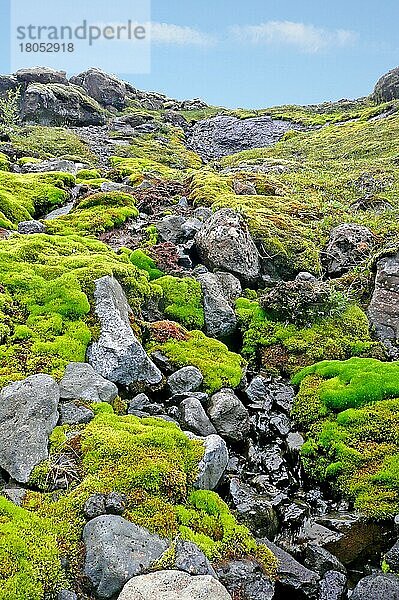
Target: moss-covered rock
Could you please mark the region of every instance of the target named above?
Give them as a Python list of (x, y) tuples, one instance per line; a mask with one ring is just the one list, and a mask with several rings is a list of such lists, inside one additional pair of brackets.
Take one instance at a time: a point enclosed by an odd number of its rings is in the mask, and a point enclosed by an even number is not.
[(156, 286), (161, 288), (162, 292), (162, 296), (160, 302), (163, 312), (167, 318), (178, 322), (190, 329), (202, 329), (204, 326), (204, 315), (201, 286), (197, 280), (192, 278), (179, 278), (167, 275), (156, 280)]

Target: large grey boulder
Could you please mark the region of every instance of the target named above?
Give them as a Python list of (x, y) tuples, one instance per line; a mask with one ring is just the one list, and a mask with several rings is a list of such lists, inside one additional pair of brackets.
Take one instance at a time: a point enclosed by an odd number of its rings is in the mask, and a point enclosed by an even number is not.
[(374, 100), (381, 103), (390, 101), (399, 98), (399, 67), (396, 67), (385, 74), (379, 79), (374, 89), (373, 96)]
[(216, 275), (208, 272), (198, 276), (197, 279), (200, 282), (203, 294), (203, 304), (205, 321), (206, 333), (211, 337), (223, 340), (234, 334), (237, 326), (237, 319), (234, 311), (228, 300), (224, 294), (220, 281)]
[(82, 363), (72, 362), (67, 365), (64, 375), (60, 382), (60, 395), (61, 399), (70, 400), (82, 400), (88, 402), (112, 402), (118, 394), (118, 389), (115, 384), (107, 380), (96, 372), (90, 364), (86, 363)]
[(192, 576), (187, 573), (174, 570), (168, 571), (161, 571), (133, 578), (124, 586), (123, 590), (118, 599), (119, 600), (219, 600), (231, 600), (231, 597), (225, 588), (214, 577), (207, 575)]
[(220, 115), (211, 118), (199, 121), (193, 126), (189, 142), (190, 147), (200, 155), (206, 161), (254, 148), (265, 147), (272, 145), (282, 138), (286, 131), (301, 128), (291, 122), (273, 119), (268, 116), (264, 116), (245, 119), (230, 116)]
[(29, 68), (24, 68), (19, 70), (14, 74), (18, 82), (23, 84), (38, 83), (44, 84), (57, 83), (67, 85), (68, 83), (65, 71), (58, 71), (48, 67), (33, 67)]
[(98, 68), (91, 68), (86, 71), (79, 74), (71, 78), (70, 81), (74, 85), (83, 87), (88, 96), (95, 99), (98, 103), (104, 106), (111, 106), (122, 110), (126, 104), (126, 88), (125, 83), (116, 77), (105, 72)]
[(194, 397), (189, 397), (182, 401), (179, 407), (180, 417), (181, 426), (203, 437), (217, 433), (215, 428), (210, 421), (200, 401)]
[(109, 380), (127, 386), (140, 383), (152, 385), (160, 383), (163, 375), (150, 359), (133, 333), (129, 320), (131, 310), (121, 286), (115, 278), (108, 276), (96, 280), (94, 296), (95, 300), (95, 312), (101, 324), (101, 334), (98, 340), (89, 347), (87, 355), (88, 361), (97, 373)]
[(24, 380), (15, 382), (2, 389), (0, 393), (0, 466), (15, 480), (22, 483), (26, 483), (34, 467), (48, 457), (48, 439), (58, 420), (59, 387), (51, 376), (43, 374), (31, 375)]
[(220, 581), (233, 596), (245, 600), (274, 600), (275, 596), (275, 585), (264, 572), (263, 568), (256, 560), (250, 559), (224, 561), (218, 564), (217, 569), (217, 575)]
[(18, 233), (26, 235), (37, 234), (45, 232), (45, 225), (39, 221), (35, 220), (31, 220), (27, 221), (23, 221), (18, 224)]
[(93, 519), (86, 524), (83, 531), (83, 539), (86, 549), (84, 572), (92, 584), (98, 598), (103, 599), (111, 598), (120, 592), (125, 583), (131, 578), (141, 574), (160, 558), (167, 549), (169, 544), (156, 535), (152, 535), (146, 530), (116, 515), (102, 515)]
[(24, 122), (31, 123), (36, 123), (47, 126), (58, 126), (62, 125), (79, 126), (101, 125), (105, 123), (105, 118), (103, 110), (100, 106), (94, 99), (90, 98), (83, 92), (81, 88), (71, 85), (63, 85), (59, 83), (41, 84), (43, 83), (30, 83), (24, 94), (21, 107), (21, 117)]
[(369, 257), (374, 243), (374, 237), (371, 231), (367, 227), (354, 223), (345, 223), (335, 228), (331, 231), (327, 246), (324, 252), (323, 262), (328, 274), (332, 276), (338, 276), (348, 271), (364, 261)]
[(377, 573), (361, 579), (355, 588), (351, 597), (351, 600), (370, 600), (374, 599), (383, 600), (399, 600), (399, 579), (396, 575), (390, 574)]
[(167, 382), (169, 390), (172, 395), (181, 394), (188, 394), (192, 392), (196, 392), (201, 386), (203, 381), (203, 377), (199, 369), (193, 366), (188, 366), (182, 368), (170, 375)]
[(392, 256), (387, 256), (380, 259), (377, 263), (376, 276), (374, 290), (368, 310), (368, 315), (370, 323), (374, 327), (377, 338), (384, 344), (391, 359), (399, 359), (399, 350), (397, 346), (397, 341), (399, 338), (399, 313), (398, 309), (399, 303), (399, 253)]
[(54, 171), (57, 172), (70, 173), (75, 175), (78, 170), (82, 169), (85, 165), (82, 163), (77, 163), (69, 160), (59, 159), (50, 159), (37, 163), (27, 163), (21, 167), (21, 172), (26, 173), (42, 173)]
[(194, 484), (196, 488), (211, 490), (215, 489), (219, 483), (227, 467), (229, 459), (229, 454), (226, 443), (219, 435), (210, 435), (204, 438), (193, 438), (199, 439), (203, 442), (205, 449), (203, 457), (198, 466), (198, 473), (197, 478)]
[(201, 259), (207, 267), (213, 270), (220, 270), (230, 272), (242, 281), (250, 283), (256, 281), (260, 275), (260, 256), (243, 218), (240, 214), (231, 209), (220, 209), (206, 221), (200, 231), (196, 234), (195, 241)]
[(250, 428), (249, 414), (247, 410), (239, 399), (234, 393), (234, 391), (228, 388), (225, 388), (212, 396), (208, 408), (208, 416), (218, 432), (221, 436), (233, 441), (241, 441), (248, 435)]
[(318, 600), (346, 600), (348, 596), (347, 595), (347, 579), (345, 575), (341, 572), (335, 571), (327, 571), (323, 577), (320, 582), (320, 592)]

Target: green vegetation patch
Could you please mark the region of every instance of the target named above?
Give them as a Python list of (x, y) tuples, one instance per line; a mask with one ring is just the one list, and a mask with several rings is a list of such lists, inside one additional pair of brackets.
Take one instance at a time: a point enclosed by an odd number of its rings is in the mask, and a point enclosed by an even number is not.
[(394, 516), (399, 509), (399, 362), (386, 363), (373, 359), (352, 358), (346, 361), (324, 361), (304, 369), (293, 378), (293, 383), (301, 385), (295, 400), (292, 413), (301, 428), (306, 432), (307, 440), (301, 451), (305, 470), (318, 481), (326, 481), (354, 502), (356, 508), (368, 517), (382, 519)]
[(18, 132), (11, 135), (11, 140), (13, 145), (20, 153), (42, 159), (55, 158), (65, 158), (69, 156), (73, 156), (85, 163), (91, 164), (95, 161), (95, 157), (90, 151), (87, 145), (76, 135), (67, 129), (59, 127), (33, 126), (19, 128)]
[(156, 262), (141, 249), (136, 249), (131, 253), (130, 258), (131, 262), (138, 268), (147, 272), (149, 276), (149, 280), (152, 281), (158, 279), (164, 275), (164, 274), (161, 270), (156, 267)]
[(46, 221), (46, 230), (48, 233), (61, 235), (71, 235), (75, 234), (84, 235), (94, 235), (121, 226), (127, 219), (137, 217), (139, 213), (135, 205), (135, 201), (134, 197), (128, 194), (117, 192), (101, 192), (92, 195), (80, 201), (78, 205), (68, 214)]
[(162, 295), (160, 302), (162, 310), (166, 317), (170, 319), (178, 322), (189, 329), (202, 329), (204, 325), (204, 313), (202, 301), (202, 291), (200, 283), (196, 280), (192, 278), (179, 278), (167, 275), (156, 280), (156, 286), (160, 287), (162, 291)]
[(107, 275), (114, 275), (124, 286), (133, 309), (137, 311), (143, 298), (151, 293), (147, 275), (133, 266), (129, 259), (129, 251), (117, 255), (105, 245), (93, 239), (74, 236), (39, 235), (21, 236), (16, 234), (7, 240), (0, 241), (0, 280), (2, 284), (0, 291), (0, 385), (39, 372), (46, 372), (58, 377), (62, 376), (66, 364), (72, 361), (84, 361), (86, 348), (90, 340), (93, 323), (89, 299), (93, 297), (95, 279)]
[(32, 219), (65, 203), (68, 198), (67, 188), (73, 186), (75, 181), (74, 175), (52, 172), (40, 174), (17, 174), (0, 171), (0, 227), (15, 229), (19, 222)]
[(228, 350), (227, 346), (217, 340), (207, 337), (202, 331), (192, 331), (187, 333), (184, 339), (176, 339), (172, 337), (163, 343), (149, 342), (148, 351), (160, 350), (177, 367), (182, 367), (192, 365), (197, 367), (201, 372), (204, 378), (204, 389), (210, 393), (214, 393), (224, 387), (237, 388), (242, 378), (245, 361), (241, 356)]

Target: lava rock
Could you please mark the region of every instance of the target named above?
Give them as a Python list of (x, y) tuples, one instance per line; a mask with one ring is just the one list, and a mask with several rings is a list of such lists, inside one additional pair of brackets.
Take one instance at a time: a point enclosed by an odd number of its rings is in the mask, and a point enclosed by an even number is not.
[(94, 99), (103, 106), (111, 106), (120, 110), (124, 108), (127, 100), (126, 95), (126, 89), (125, 84), (114, 76), (106, 73), (100, 69), (96, 68), (91, 68), (69, 79), (71, 83), (77, 86), (81, 86), (90, 97)]
[(71, 425), (86, 424), (90, 422), (95, 416), (93, 411), (83, 406), (78, 406), (71, 402), (63, 402), (65, 403), (60, 403), (59, 408), (60, 417), (59, 424), (62, 425)]
[(189, 397), (181, 402), (180, 407), (180, 424), (194, 433), (200, 436), (207, 437), (205, 436), (216, 434), (216, 430), (209, 419), (200, 401), (195, 398)]
[(331, 276), (339, 276), (366, 260), (369, 257), (374, 244), (374, 237), (371, 231), (367, 228), (361, 225), (353, 223), (346, 223), (335, 228), (331, 231), (328, 243), (325, 252), (324, 264), (328, 274)]
[(2, 389), (0, 393), (0, 465), (12, 478), (21, 483), (26, 483), (34, 467), (48, 458), (48, 445), (49, 437), (56, 425), (58, 420), (59, 387), (52, 377), (42, 374), (36, 374), (29, 377), (24, 380), (15, 382)]
[(217, 578), (215, 571), (209, 561), (201, 550), (194, 543), (180, 540), (176, 543), (175, 552), (174, 568), (180, 571), (183, 571), (192, 575), (208, 575)]
[(355, 588), (351, 597), (351, 600), (369, 600), (373, 599), (384, 600), (399, 600), (399, 577), (392, 574), (387, 574), (377, 573), (361, 579)]
[(203, 381), (203, 377), (200, 371), (195, 366), (187, 366), (182, 368), (170, 375), (167, 382), (169, 390), (172, 396), (178, 394), (196, 392), (201, 386)]
[(122, 515), (125, 510), (127, 503), (127, 499), (125, 495), (116, 492), (112, 492), (107, 494), (105, 498), (105, 506), (107, 514)]
[(93, 519), (99, 516), (106, 514), (105, 495), (97, 493), (90, 496), (86, 501), (84, 505), (83, 510), (85, 516), (88, 520)]
[(216, 488), (222, 477), (226, 469), (229, 459), (229, 453), (225, 441), (218, 435), (211, 435), (204, 438), (197, 438), (202, 440), (205, 447), (204, 455), (198, 466), (198, 473), (197, 478), (194, 484), (196, 488), (212, 490)]
[(233, 210), (228, 208), (219, 210), (207, 220), (202, 228), (195, 237), (195, 241), (200, 258), (210, 270), (220, 270), (229, 272), (236, 276), (239, 280), (248, 283), (255, 283), (260, 278), (260, 257), (255, 244), (241, 215)]
[(225, 296), (219, 278), (214, 274), (208, 272), (197, 277), (201, 285), (203, 296), (203, 303), (206, 332), (208, 336), (223, 340), (234, 334), (237, 326), (237, 319), (234, 311), (229, 301)]
[(108, 275), (95, 281), (95, 312), (101, 324), (101, 334), (98, 340), (89, 347), (87, 355), (88, 361), (93, 367), (95, 371), (107, 379), (116, 383), (127, 386), (139, 383), (145, 383), (149, 385), (160, 384), (163, 375), (150, 359), (137, 339), (134, 335), (129, 322), (129, 315), (131, 311), (122, 288), (116, 279)]
[(345, 575), (341, 572), (331, 571), (327, 571), (324, 576), (320, 582), (320, 592), (318, 600), (346, 600), (347, 596), (347, 580)]
[(277, 532), (279, 523), (275, 511), (268, 498), (254, 492), (249, 486), (244, 484), (237, 478), (231, 478), (229, 490), (232, 501), (239, 517), (252, 531), (256, 531), (258, 536), (274, 537)]
[(399, 359), (399, 349), (396, 342), (399, 337), (399, 316), (397, 308), (399, 299), (399, 253), (381, 258), (377, 263), (377, 270), (373, 295), (368, 310), (368, 314), (369, 320), (375, 330), (376, 336), (385, 346), (390, 357), (395, 360)]
[(119, 593), (126, 582), (133, 577), (141, 574), (157, 561), (168, 548), (168, 543), (157, 536), (150, 533), (146, 530), (118, 516), (110, 515), (103, 515), (90, 520), (85, 526), (83, 532), (83, 539), (86, 549), (86, 553), (84, 571), (100, 599), (108, 599)]
[(18, 226), (18, 233), (23, 234), (33, 234), (44, 233), (45, 229), (45, 225), (39, 221), (35, 220), (32, 220), (28, 221), (24, 221), (19, 223)]
[(60, 383), (60, 395), (61, 399), (70, 400), (82, 400), (88, 402), (111, 402), (118, 396), (118, 390), (117, 386), (97, 373), (89, 363), (82, 363), (72, 362), (67, 365), (64, 375)]
[(157, 230), (162, 241), (165, 242), (170, 242), (176, 244), (184, 243), (187, 239), (186, 235), (182, 229), (186, 219), (179, 215), (170, 215), (172, 216), (167, 216), (157, 223)]
[(247, 410), (231, 389), (225, 388), (212, 396), (208, 408), (208, 415), (212, 423), (220, 435), (232, 441), (241, 441), (248, 435), (250, 428), (249, 414)]
[(339, 572), (345, 574), (346, 574), (346, 569), (342, 563), (332, 554), (324, 548), (313, 544), (308, 544), (306, 548), (304, 562), (305, 566), (312, 570), (317, 572), (320, 576), (324, 576), (329, 571)]
[(173, 570), (167, 571), (160, 571), (132, 578), (124, 587), (118, 599), (119, 600), (157, 600), (202, 600), (206, 599), (219, 600), (232, 600), (226, 589), (214, 577), (207, 575), (192, 576), (184, 572)]
[(235, 560), (219, 563), (217, 570), (217, 575), (220, 581), (234, 598), (239, 598), (243, 600), (274, 600), (275, 584), (265, 575), (261, 566), (257, 561), (250, 559), (243, 559), (241, 560)]
[(230, 273), (221, 271), (216, 271), (214, 274), (217, 279), (224, 296), (232, 307), (235, 308), (236, 300), (242, 296), (242, 287), (239, 279)]

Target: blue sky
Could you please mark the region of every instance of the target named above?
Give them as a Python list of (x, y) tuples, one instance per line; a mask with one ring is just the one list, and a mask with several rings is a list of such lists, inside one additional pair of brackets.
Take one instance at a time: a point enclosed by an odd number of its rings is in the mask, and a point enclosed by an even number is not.
[[(399, 42), (397, 32), (399, 17), (399, 4), (392, 0), (382, 3), (369, 0), (337, 0), (333, 2), (288, 0), (152, 0), (153, 41), (151, 73), (128, 77), (138, 88), (161, 91), (176, 98), (201, 97), (213, 104), (235, 107), (263, 107), (285, 103), (311, 103), (342, 98), (354, 98), (368, 94), (380, 75), (399, 64)], [(0, 71), (7, 72), (5, 39), (0, 40)], [(7, 20), (5, 8), (8, 0), (0, 0), (2, 22)], [(118, 74), (118, 65), (116, 61), (114, 72)], [(96, 66), (102, 67), (100, 58)]]

